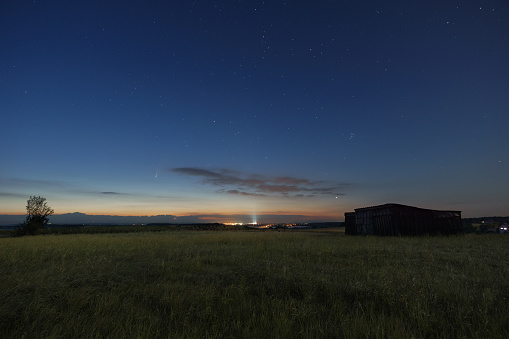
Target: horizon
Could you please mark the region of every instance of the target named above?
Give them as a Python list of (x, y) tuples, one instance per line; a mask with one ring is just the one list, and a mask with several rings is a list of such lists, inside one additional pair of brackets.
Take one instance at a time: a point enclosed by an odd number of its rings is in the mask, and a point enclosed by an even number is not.
[(355, 208), (396, 202), (428, 209), (461, 210), (464, 217), (480, 215), (509, 215), (509, 131), (509, 43), (509, 6), (495, 0), (480, 6), (470, 1), (457, 3), (439, 1), (382, 3), (372, 0), (360, 2), (273, 2), (263, 1), (114, 3), (70, 1), (67, 7), (49, 2), (7, 2), (1, 12), (0, 110), (3, 118), (0, 134), (0, 214), (23, 213), (28, 196), (42, 196), (57, 213), (78, 212), (97, 215), (172, 215), (184, 217), (273, 216), (339, 220)]
[[(345, 222), (344, 217), (339, 219), (317, 218), (317, 217), (301, 215), (259, 215), (255, 216), (249, 215), (189, 215), (185, 216), (167, 215), (124, 215), (102, 214), (89, 214), (78, 212), (71, 212), (69, 213), (54, 214), (49, 217), (50, 224), (61, 225), (76, 225), (85, 224), (89, 225), (98, 224), (106, 224), (110, 225), (119, 224), (136, 224), (138, 225), (152, 223), (163, 224), (161, 223), (174, 224), (198, 224), (217, 223), (226, 224), (231, 223), (254, 224), (262, 225), (267, 224), (294, 223), (304, 224), (305, 223), (326, 223)], [(23, 222), (26, 214), (0, 214), (0, 226), (12, 226)], [(509, 215), (492, 215), (464, 216), (462, 212), (462, 219), (491, 218), (509, 218)]]
[[(71, 225), (76, 224), (138, 224), (157, 223), (180, 224), (213, 223), (231, 223), (254, 224), (287, 223), (310, 223), (333, 222), (341, 222), (341, 220), (334, 220), (302, 215), (221, 215), (216, 214), (210, 215), (189, 215), (185, 216), (165, 215), (133, 215), (129, 216), (117, 215), (107, 215), (103, 214), (99, 215), (76, 212), (71, 213), (55, 214), (49, 217), (49, 223), (58, 225), (67, 224)], [(25, 215), (20, 214), (13, 215), (0, 214), (0, 225), (12, 225), (23, 222)]]

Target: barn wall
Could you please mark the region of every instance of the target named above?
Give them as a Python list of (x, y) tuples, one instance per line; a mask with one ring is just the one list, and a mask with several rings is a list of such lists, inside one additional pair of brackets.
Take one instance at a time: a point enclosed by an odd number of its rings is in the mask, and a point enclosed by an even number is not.
[(357, 234), (367, 235), (372, 234), (374, 234), (372, 219), (372, 211), (370, 210), (367, 210), (363, 211), (356, 211), (355, 214)]
[(379, 235), (386, 236), (405, 235), (438, 234), (453, 234), (462, 232), (461, 212), (457, 211), (437, 211), (396, 204), (387, 204), (385, 205), (356, 209), (355, 212), (345, 213), (346, 234)]
[(355, 212), (349, 212), (345, 213), (345, 234), (350, 235), (357, 235), (356, 223), (355, 218)]
[(461, 220), (461, 213), (453, 211), (434, 211), (434, 216), (435, 224), (437, 231), (443, 233), (448, 234), (463, 233), (463, 228)]
[(397, 235), (399, 231), (397, 220), (397, 216), (394, 212), (394, 209), (388, 206), (377, 209), (373, 209), (371, 212), (372, 216), (373, 230), (373, 234), (378, 235)]

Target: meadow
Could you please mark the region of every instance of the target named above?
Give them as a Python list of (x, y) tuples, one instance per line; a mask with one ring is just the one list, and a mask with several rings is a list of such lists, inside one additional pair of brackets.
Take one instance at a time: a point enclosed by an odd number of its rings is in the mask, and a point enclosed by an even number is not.
[(402, 238), (390, 237), (352, 237), (333, 232), (201, 231), (102, 234), (42, 235), (0, 239), (0, 337), (5, 338), (36, 337), (94, 338), (98, 337), (155, 338), (259, 338), (263, 337), (296, 338), (338, 337), (342, 338), (509, 338), (509, 235), (476, 235)]

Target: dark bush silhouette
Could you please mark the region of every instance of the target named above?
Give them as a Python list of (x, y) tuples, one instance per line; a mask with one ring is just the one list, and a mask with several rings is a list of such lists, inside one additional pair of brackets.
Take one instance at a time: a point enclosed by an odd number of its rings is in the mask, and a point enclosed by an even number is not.
[(27, 215), (24, 223), (19, 226), (16, 232), (16, 235), (21, 236), (30, 234), (30, 235), (34, 234), (38, 230), (44, 228), (47, 224), (49, 220), (48, 217), (54, 213), (54, 210), (48, 206), (46, 202), (46, 198), (38, 196), (31, 196), (27, 201), (26, 212), (27, 210)]

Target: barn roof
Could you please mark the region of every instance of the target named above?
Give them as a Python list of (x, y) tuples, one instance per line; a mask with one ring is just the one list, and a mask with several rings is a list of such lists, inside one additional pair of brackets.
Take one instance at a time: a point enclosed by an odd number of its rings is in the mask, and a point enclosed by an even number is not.
[(462, 212), (460, 211), (444, 210), (435, 210), (422, 208), (411, 206), (401, 204), (393, 203), (385, 203), (387, 204), (358, 208), (355, 209), (356, 212), (361, 211), (373, 210), (385, 208), (394, 208), (407, 209), (411, 209), (423, 211), (449, 212), (460, 213)]

